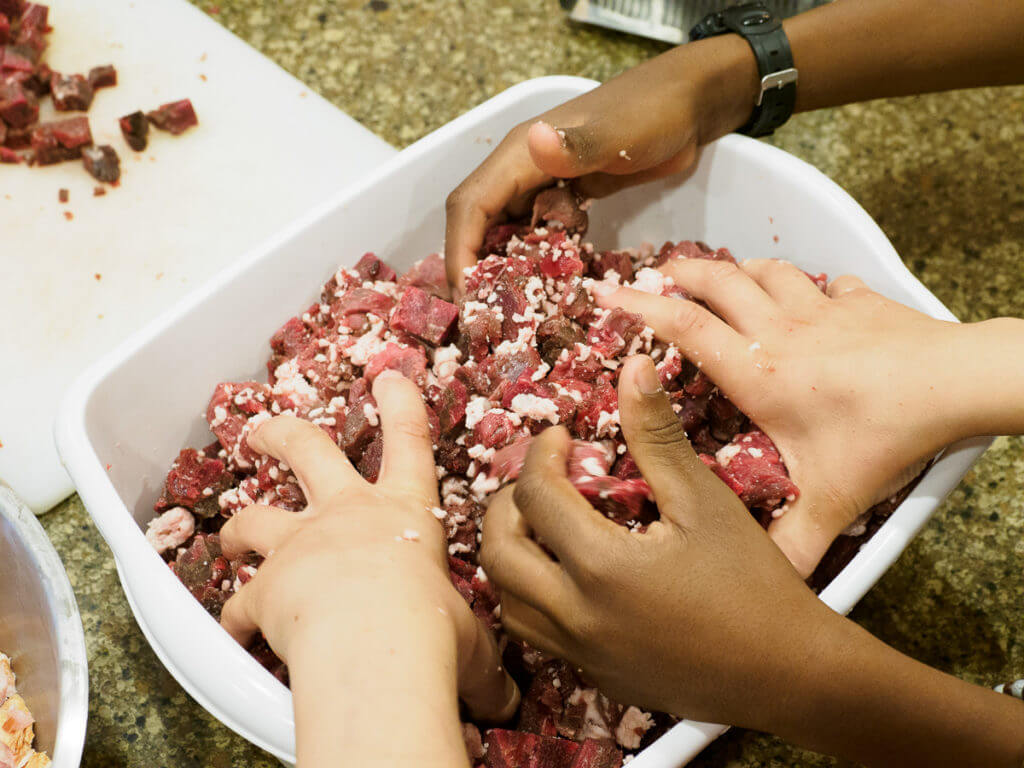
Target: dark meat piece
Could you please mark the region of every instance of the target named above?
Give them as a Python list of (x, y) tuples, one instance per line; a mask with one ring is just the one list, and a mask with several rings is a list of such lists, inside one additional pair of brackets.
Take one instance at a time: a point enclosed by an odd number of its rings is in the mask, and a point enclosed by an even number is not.
[(606, 251), (596, 254), (589, 266), (589, 274), (598, 279), (604, 279), (609, 270), (614, 270), (624, 282), (633, 280), (634, 274), (632, 259), (629, 253), (620, 251)]
[(87, 117), (77, 117), (36, 126), (31, 133), (31, 144), (35, 157), (35, 162), (41, 165), (47, 165), (81, 157), (83, 148), (92, 144), (92, 138)]
[(459, 378), (453, 378), (442, 386), (434, 385), (429, 388), (426, 394), (429, 402), (439, 417), (439, 425), (442, 433), (447, 433), (462, 423), (465, 416), (469, 393), (464, 383)]
[(83, 163), (86, 170), (98, 181), (109, 183), (114, 183), (118, 181), (120, 176), (120, 168), (118, 155), (110, 145), (101, 145), (94, 147), (88, 147), (82, 150)]
[(103, 186), (98, 186), (93, 188), (93, 196), (96, 197), (103, 196), (106, 194), (106, 190)]
[(91, 69), (86, 77), (93, 90), (106, 87), (112, 87), (117, 85), (117, 73), (113, 65), (101, 65)]
[(544, 224), (550, 227), (563, 229), (569, 233), (585, 234), (588, 227), (588, 217), (585, 211), (581, 210), (582, 199), (568, 186), (555, 186), (540, 192), (535, 199), (531, 225), (535, 228)]
[(208, 455), (202, 455), (194, 449), (185, 449), (180, 452), (168, 473), (163, 491), (154, 506), (155, 511), (160, 512), (175, 506), (181, 506), (193, 511), (201, 517), (211, 517), (219, 511), (217, 499), (220, 493), (234, 484), (234, 476), (226, 470), (224, 462)]
[(8, 43), (10, 38), (10, 21), (6, 14), (0, 12), (0, 45)]
[(412, 268), (399, 279), (398, 283), (400, 287), (416, 286), (433, 295), (446, 301), (451, 299), (451, 293), (447, 281), (444, 260), (439, 254), (435, 253), (414, 264)]
[(39, 111), (36, 95), (17, 83), (0, 83), (0, 117), (10, 128), (25, 128), (38, 121)]
[(582, 745), (570, 767), (571, 768), (620, 768), (623, 764), (623, 754), (610, 739), (587, 739)]
[(22, 11), (22, 0), (0, 0), (0, 12), (11, 18), (17, 17)]
[(31, 74), (35, 69), (37, 58), (34, 50), (25, 46), (13, 45), (8, 44), (3, 47), (0, 59), (0, 68), (4, 77), (9, 79), (12, 73), (19, 72), (25, 72)]
[(94, 92), (88, 80), (80, 74), (64, 75), (54, 72), (51, 77), (50, 88), (54, 106), (59, 111), (87, 111), (93, 102)]
[(122, 133), (126, 141), (134, 151), (140, 152), (145, 150), (148, 142), (148, 135), (149, 123), (144, 114), (141, 110), (119, 118), (119, 125)]
[(58, 194), (58, 199), (60, 203), (67, 203), (69, 200), (69, 190), (65, 188), (60, 188)]
[(21, 157), (16, 151), (4, 146), (0, 146), (0, 163), (7, 164), (17, 164), (23, 161)]
[(488, 746), (483, 764), (488, 768), (573, 768), (575, 755), (581, 750), (580, 744), (563, 739), (522, 732), (499, 729), (492, 729), (486, 732), (486, 739)]
[(179, 135), (189, 128), (198, 125), (198, 120), (190, 100), (186, 99), (162, 105), (155, 110), (146, 113), (146, 117), (156, 128), (169, 132), (173, 135)]
[(584, 330), (570, 319), (561, 315), (554, 315), (541, 322), (537, 329), (536, 334), (542, 358), (550, 365), (554, 365), (562, 351), (566, 349), (572, 349), (577, 342), (582, 342), (585, 337)]

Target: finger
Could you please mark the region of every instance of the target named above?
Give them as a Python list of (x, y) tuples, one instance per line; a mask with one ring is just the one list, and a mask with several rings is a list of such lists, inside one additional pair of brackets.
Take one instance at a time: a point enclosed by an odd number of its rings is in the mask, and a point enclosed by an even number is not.
[(741, 333), (750, 336), (755, 335), (767, 325), (780, 316), (781, 308), (752, 278), (732, 262), (685, 258), (674, 258), (662, 265), (660, 270), (672, 278), (677, 285), (685, 290), (692, 296), (703, 301), (732, 327)]
[(782, 307), (792, 312), (811, 313), (818, 311), (823, 303), (827, 301), (826, 297), (806, 274), (793, 264), (776, 259), (752, 259), (741, 263), (741, 269), (748, 275), (770, 296)]
[(664, 341), (674, 343), (686, 358), (693, 362), (732, 398), (741, 398), (747, 393), (757, 391), (760, 386), (761, 369), (756, 368), (751, 342), (710, 311), (693, 302), (678, 298), (658, 296), (628, 288), (620, 288), (609, 294), (598, 295), (597, 304), (606, 308), (617, 306), (642, 315), (647, 325), (652, 327), (657, 337)]
[(574, 184), (577, 191), (585, 198), (603, 198), (623, 189), (644, 184), (670, 176), (679, 176), (678, 183), (685, 181), (694, 171), (699, 150), (690, 145), (665, 162), (645, 170), (624, 174), (612, 174), (599, 171), (581, 176)]
[(837, 299), (841, 298), (856, 291), (869, 291), (867, 285), (858, 277), (851, 275), (842, 275), (830, 282), (827, 287), (827, 294), (830, 298)]
[(550, 427), (533, 438), (528, 451), (523, 470), (513, 488), (513, 501), (526, 522), (539, 538), (570, 571), (578, 571), (577, 564), (605, 550), (612, 537), (622, 533), (621, 529), (594, 509), (575, 488), (567, 477), (567, 463), (570, 446), (569, 434), (564, 427)]
[(448, 196), (446, 204), (445, 262), (448, 281), (459, 296), (465, 291), (465, 269), (476, 264), (477, 255), (488, 227), (497, 221), (507, 204), (531, 190), (550, 182), (552, 178), (536, 167), (530, 156), (526, 140), (526, 128), (518, 127), (511, 132), (485, 161)]
[(569, 601), (569, 587), (566, 574), (530, 535), (530, 527), (514, 503), (514, 489), (508, 486), (493, 498), (484, 517), (480, 556), (480, 562), (488, 576), (506, 594), (513, 594), (539, 611), (553, 617), (561, 616)]
[(383, 434), (383, 451), (379, 482), (414, 494), (430, 507), (438, 504), (437, 480), (431, 436), (425, 408), (418, 387), (395, 370), (385, 370), (373, 381), (373, 394), (378, 406)]
[(251, 505), (244, 508), (230, 518), (221, 529), (220, 534), (221, 547), (225, 556), (230, 559), (249, 552), (256, 552), (265, 557), (280, 547), (297, 529), (302, 519), (301, 514), (266, 505)]
[(460, 614), (458, 621), (460, 628), (458, 680), (459, 693), (474, 718), (494, 722), (502, 722), (511, 718), (517, 710), (520, 702), (519, 688), (504, 667), (494, 636), (472, 612), (468, 605), (458, 596), (454, 601)]
[(564, 635), (545, 615), (511, 595), (502, 595), (501, 614), (503, 628), (512, 636), (536, 648), (559, 658), (569, 659), (569, 644)]
[(691, 526), (694, 517), (716, 505), (703, 503), (711, 492), (713, 475), (694, 452), (663, 388), (654, 365), (649, 357), (638, 355), (628, 359), (621, 370), (618, 388), (622, 430), (630, 453), (644, 478), (651, 487), (662, 516), (677, 524)]
[(259, 626), (255, 618), (255, 613), (253, 604), (254, 584), (251, 582), (227, 600), (222, 609), (220, 622), (222, 627), (241, 645), (247, 648), (256, 634), (259, 630)]
[(350, 463), (341, 450), (324, 431), (310, 422), (288, 415), (280, 415), (262, 424), (248, 438), (250, 446), (257, 451), (271, 456), (286, 463), (295, 474), (309, 504), (315, 505), (356, 484), (365, 482)]

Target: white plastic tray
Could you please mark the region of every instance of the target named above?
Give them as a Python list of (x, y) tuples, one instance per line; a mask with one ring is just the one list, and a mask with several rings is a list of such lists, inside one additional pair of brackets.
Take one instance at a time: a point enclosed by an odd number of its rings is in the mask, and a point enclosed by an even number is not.
[[(210, 438), (202, 413), (216, 381), (263, 376), (269, 337), (295, 311), (308, 304), (339, 263), (350, 263), (371, 249), (401, 269), (442, 245), (445, 195), (489, 153), (511, 126), (596, 85), (588, 80), (553, 76), (519, 84), (411, 146), (355, 187), (351, 186), (265, 245), (244, 257), (92, 367), (72, 385), (61, 406), (55, 427), (59, 450), (85, 504), (115, 556), (125, 589), (140, 624), (165, 666), (200, 704), (238, 733), (286, 761), (294, 761), (294, 728), (290, 692), (237, 646), (187, 592), (145, 540), (142, 532), (171, 461), (182, 446), (207, 444)], [(815, 271), (854, 272), (891, 297), (940, 318), (954, 317), (908, 272), (879, 228), (845, 192), (808, 164), (760, 142), (731, 135), (704, 150), (697, 173), (680, 187), (668, 181), (633, 190), (593, 205), (591, 238), (601, 247), (689, 238), (727, 246), (741, 257), (780, 256)], [(844, 614), (879, 579), (984, 449), (984, 440), (950, 450), (935, 464), (907, 500), (821, 596), (830, 606)], [(635, 768), (668, 768), (685, 764), (725, 728), (684, 721), (635, 760)]]

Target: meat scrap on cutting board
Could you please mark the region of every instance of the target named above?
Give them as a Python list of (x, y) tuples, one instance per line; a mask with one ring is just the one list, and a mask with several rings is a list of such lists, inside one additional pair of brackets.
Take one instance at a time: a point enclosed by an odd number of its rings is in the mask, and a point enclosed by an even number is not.
[[(699, 455), (765, 525), (799, 494), (772, 442), (672, 345), (657, 340), (638, 314), (597, 307), (592, 292), (597, 279), (617, 281), (654, 294), (674, 296), (683, 293), (655, 267), (669, 257), (734, 260), (728, 250), (690, 241), (604, 252), (584, 240), (588, 218), (567, 188), (557, 187), (538, 197), (533, 220), (501, 225), (489, 231), (478, 264), (467, 272), (467, 296), (452, 303), (440, 254), (429, 255), (402, 276), (373, 253), (364, 254), (352, 269), (338, 268), (309, 307), (283, 324), (271, 339), (266, 381), (225, 381), (215, 387), (205, 413), (214, 441), (205, 447), (183, 449), (171, 467), (146, 536), (189, 590), (215, 618), (230, 595), (252, 577), (261, 561), (255, 554), (231, 561), (220, 550), (218, 532), (225, 519), (249, 504), (262, 503), (299, 511), (306, 503), (292, 470), (250, 448), (246, 438), (254, 427), (277, 414), (290, 413), (316, 424), (347, 454), (364, 478), (375, 481), (380, 468), (382, 435), (369, 385), (382, 370), (396, 369), (420, 387), (432, 429), (442, 505), (437, 516), (447, 538), (451, 582), (490, 629), (501, 632), (498, 592), (477, 563), (481, 521), (489, 496), (519, 474), (531, 437), (552, 424), (564, 424), (574, 436), (568, 476), (583, 495), (608, 518), (641, 534), (659, 516), (648, 485), (630, 456), (620, 430), (616, 385), (621, 362), (634, 353), (650, 354), (684, 428)], [(466, 746), (477, 766), (614, 767), (666, 731), (673, 718), (608, 699), (570, 666), (509, 637), (503, 661), (525, 693), (515, 721), (481, 733), (476, 724), (465, 723)], [(262, 641), (249, 650), (280, 679), (288, 680), (284, 666)], [(822, 288), (825, 277), (808, 276)]]

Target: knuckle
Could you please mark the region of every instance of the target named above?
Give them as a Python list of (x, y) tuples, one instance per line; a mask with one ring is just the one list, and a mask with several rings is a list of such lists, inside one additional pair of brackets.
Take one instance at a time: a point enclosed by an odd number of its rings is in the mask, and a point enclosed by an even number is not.
[(699, 330), (703, 322), (703, 313), (698, 305), (689, 301), (681, 301), (679, 307), (675, 309), (672, 325), (677, 335), (685, 337), (694, 331)]
[(530, 508), (537, 504), (539, 500), (543, 497), (545, 486), (543, 479), (534, 474), (523, 474), (517, 481), (513, 487), (512, 497), (516, 507), (521, 510)]
[(682, 444), (685, 438), (682, 427), (677, 417), (670, 410), (669, 413), (660, 413), (651, 417), (644, 426), (642, 438), (648, 444), (658, 446), (668, 446)]
[(726, 261), (713, 261), (707, 269), (707, 279), (710, 286), (718, 286), (727, 285), (733, 282), (739, 274), (740, 270), (736, 264)]

